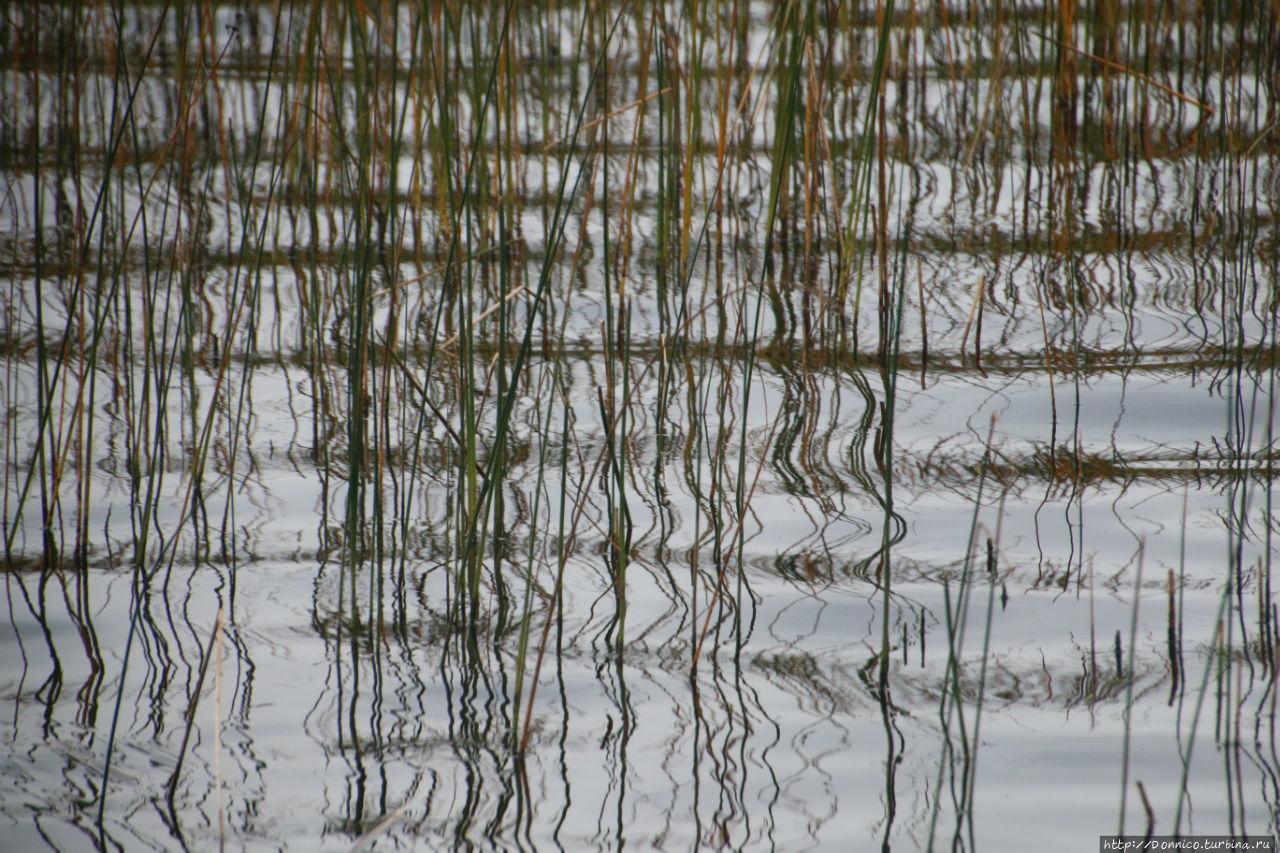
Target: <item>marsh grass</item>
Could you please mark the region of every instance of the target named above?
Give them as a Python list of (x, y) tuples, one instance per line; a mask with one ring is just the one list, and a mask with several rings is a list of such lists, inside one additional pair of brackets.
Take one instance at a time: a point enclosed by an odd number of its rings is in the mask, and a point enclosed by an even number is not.
[[(183, 762), (213, 645), (198, 615), (168, 609), (185, 577), (215, 572), (235, 655), (240, 568), (257, 560), (243, 518), (290, 499), (272, 494), (271, 472), (287, 469), (314, 483), (306, 557), (319, 567), (311, 615), (345, 691), (338, 742), (385, 744), (380, 713), (356, 714), (426, 641), (446, 688), (450, 739), (468, 766), (500, 768), (500, 807), (470, 788), (452, 819), (453, 842), (530, 836), (533, 811), (525, 761), (544, 745), (549, 706), (571, 717), (563, 667), (582, 633), (619, 720), (605, 740), (626, 786), (629, 737), (638, 727), (626, 661), (657, 646), (699, 692), (735, 693), (739, 720), (768, 718), (738, 681), (765, 597), (753, 587), (765, 505), (778, 485), (835, 524), (857, 499), (874, 508), (875, 544), (850, 557), (795, 560), (796, 583), (812, 583), (837, 563), (874, 590), (879, 632), (864, 679), (887, 733), (885, 845), (893, 835), (904, 722), (895, 701), (894, 650), (909, 648), (897, 553), (913, 530), (901, 494), (940, 481), (974, 508), (956, 582), (940, 578), (945, 669), (936, 685), (941, 752), (930, 794), (929, 838), (943, 838), (944, 782), (950, 786), (951, 846), (974, 848), (978, 760), (1003, 542), (980, 520), (1012, 495), (1061, 511), (1071, 534), (1059, 588), (1092, 595), (1084, 510), (1091, 494), (1159, 483), (1208, 485), (1222, 495), (1226, 543), (1221, 605), (1199, 684), (1187, 684), (1182, 567), (1168, 578), (1170, 701), (1193, 701), (1172, 825), (1180, 830), (1197, 725), (1212, 700), (1217, 743), (1242, 743), (1240, 704), (1274, 708), (1276, 628), (1270, 576), (1274, 548), (1277, 76), (1275, 8), (1261, 4), (977, 3), (959, 7), (896, 3), (520, 4), (508, 1), (401, 9), (378, 4), (62, 6), (15, 7), (3, 27), (3, 219), (10, 276), (3, 307), (6, 406), (4, 543), (9, 598), (45, 625), (59, 596), (82, 641), (91, 676), (76, 697), (82, 719), (111, 718), (95, 802), (98, 845), (110, 847), (108, 810), (131, 664), (142, 654), (153, 693), (187, 666), (185, 731), (167, 787), (168, 830), (183, 839)], [(1221, 393), (1227, 422), (1211, 448), (1096, 446), (1081, 419), (1092, 383), (1169, 373), (1172, 364)], [(899, 430), (917, 384), (1044, 378), (1050, 403), (1042, 436), (1006, 449), (994, 422), (976, 454), (910, 445)], [(94, 625), (91, 574), (113, 570), (131, 577), (129, 628), (120, 658), (105, 657)], [(1138, 558), (1122, 702), (1127, 725), (1142, 690), (1136, 661), (1142, 558)], [(817, 428), (830, 383), (850, 390), (853, 426)], [(358, 838), (413, 802), (346, 814), (343, 830)], [(55, 663), (41, 694), (51, 706), (61, 693), (61, 650), (47, 629), (42, 639)], [(738, 816), (696, 833), (740, 846), (751, 837)], [(1146, 287), (1134, 271), (1154, 257), (1177, 283)], [(1267, 679), (1262, 698), (1238, 687), (1239, 658)], [(1119, 796), (1122, 830), (1131, 792), (1126, 738)], [(1167, 340), (1144, 335), (1152, 320), (1178, 328)], [(984, 612), (981, 643), (970, 641), (974, 608)], [(1170, 195), (1172, 224), (1152, 226)], [(614, 841), (625, 836), (620, 792)]]

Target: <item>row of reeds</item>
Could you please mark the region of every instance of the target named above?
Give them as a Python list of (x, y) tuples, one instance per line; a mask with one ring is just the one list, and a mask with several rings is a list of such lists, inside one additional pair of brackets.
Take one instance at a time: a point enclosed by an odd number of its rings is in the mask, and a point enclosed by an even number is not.
[[(768, 22), (732, 3), (691, 18), (660, 8), (580, 9), (566, 14), (495, 4), (395, 18), (360, 6), (254, 7), (234, 18), (199, 5), (135, 9), (79, 20), (74, 9), (30, 8), (8, 25), (12, 40), (27, 34), (5, 74), (9, 162), (27, 178), (29, 206), (12, 201), (14, 279), (6, 322), (18, 360), (12, 389), (34, 388), (30, 401), (39, 440), (14, 452), (31, 456), (30, 475), (11, 477), (11, 517), (37, 520), (5, 531), (9, 552), (86, 560), (94, 485), (89, 477), (104, 399), (121, 403), (122, 477), (141, 513), (166, 491), (165, 462), (182, 447), (194, 506), (207, 498), (206, 457), (215, 443), (234, 461), (246, 413), (235, 405), (259, 360), (300, 362), (312, 374), (317, 462), (345, 473), (352, 546), (373, 502), (366, 490), (393, 448), (411, 456), (425, 391), (464, 463), (458, 504), (464, 526), (491, 513), (473, 441), (489, 415), (498, 453), (487, 461), (500, 474), (506, 417), (535, 350), (555, 352), (574, 307), (563, 278), (600, 272), (602, 354), (611, 366), (605, 402), (618, 406), (637, 292), (648, 309), (642, 351), (704, 341), (756, 351), (753, 293), (764, 293), (769, 316), (759, 332), (830, 359), (857, 347), (862, 295), (871, 287), (879, 329), (870, 349), (887, 358), (896, 252), (913, 234), (897, 217), (895, 158), (938, 157), (944, 139), (955, 161), (998, 179), (1001, 166), (973, 167), (1016, 141), (1028, 170), (1044, 156), (1040, 98), (1052, 97), (1053, 154), (1068, 163), (1050, 190), (1051, 229), (1066, 267), (1046, 269), (1047, 296), (1059, 311), (1080, 307), (1051, 288), (1084, 286), (1066, 248), (1087, 225), (1071, 221), (1074, 161), (1152, 156), (1153, 134), (1177, 135), (1178, 150), (1213, 150), (1245, 159), (1272, 145), (1246, 117), (1265, 94), (1240, 90), (1242, 80), (1274, 84), (1266, 50), (1236, 38), (1198, 61), (1159, 62), (1151, 45), (1177, 44), (1179, 56), (1211, 48), (1193, 29), (1247, 28), (1251, 10), (1207, 6), (1194, 13), (1107, 4), (1084, 10), (977, 4), (965, 10), (785, 4)], [(1258, 208), (1263, 174), (1244, 168), (1224, 228)], [(183, 526), (137, 516), (134, 551), (148, 563), (153, 540)], [(1196, 299), (1228, 297), (1231, 312), (1256, 312), (1249, 291), (1232, 296), (1224, 279)], [(755, 268), (725, 250), (732, 238), (762, 246)], [(1116, 210), (1137, 204), (1132, 171), (1117, 184)], [(939, 113), (907, 92), (942, 84)], [(729, 209), (747, 204), (761, 215), (752, 234)], [(762, 27), (778, 39), (751, 52), (746, 33)], [(1053, 89), (1029, 85), (1039, 69), (1058, 69)], [(1252, 64), (1257, 73), (1227, 78), (1211, 69)], [(1248, 346), (1222, 322), (1223, 348)], [(996, 297), (979, 293), (968, 327)], [(1076, 137), (1100, 135), (1099, 155)], [(963, 206), (962, 183), (952, 182), (953, 205)], [(945, 73), (928, 78), (934, 51)]]

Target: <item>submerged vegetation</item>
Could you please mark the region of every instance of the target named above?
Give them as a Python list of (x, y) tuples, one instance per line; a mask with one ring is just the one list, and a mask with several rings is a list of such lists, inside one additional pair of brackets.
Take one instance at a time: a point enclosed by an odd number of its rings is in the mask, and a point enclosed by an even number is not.
[(4, 699), (11, 710), (0, 811), (16, 844), (62, 848), (205, 847), (208, 836), (253, 849), (391, 847), (843, 847), (1001, 849), (1046, 830), (1087, 843), (1111, 831), (1275, 835), (1280, 796), (1275, 707), (1280, 623), (1272, 591), (1280, 190), (1280, 24), (1275, 3), (972, 2), (438, 3), (413, 6), (358, 1), (309, 4), (11, 4), (0, 22), (0, 253), (9, 271), (0, 310), (4, 379)]

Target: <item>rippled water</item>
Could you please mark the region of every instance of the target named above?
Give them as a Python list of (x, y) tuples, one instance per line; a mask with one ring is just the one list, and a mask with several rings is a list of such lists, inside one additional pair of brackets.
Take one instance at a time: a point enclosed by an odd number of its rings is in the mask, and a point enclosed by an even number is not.
[(10, 269), (3, 300), (5, 530), (0, 845), (5, 849), (577, 849), (1086, 849), (1114, 831), (1277, 834), (1275, 528), (1277, 105), (1276, 9), (987, 4), (893, 7), (881, 108), (869, 111), (879, 35), (876, 6), (742, 4), (696, 10), (672, 6), (518, 8), (283, 7), (15, 8), (2, 26), (0, 247)]

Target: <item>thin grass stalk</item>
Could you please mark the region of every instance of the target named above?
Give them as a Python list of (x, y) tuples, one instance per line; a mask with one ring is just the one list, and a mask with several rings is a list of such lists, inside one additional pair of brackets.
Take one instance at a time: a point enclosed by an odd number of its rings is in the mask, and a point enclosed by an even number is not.
[[(537, 585), (538, 547), (546, 548), (545, 542), (540, 543), (537, 536), (529, 535), (526, 553), (524, 595), (520, 613), (517, 651), (515, 659), (515, 677), (512, 694), (512, 720), (510, 730), (510, 747), (515, 754), (523, 754), (528, 722), (522, 721), (524, 685), (528, 664), (529, 643), (532, 629), (534, 592)], [(542, 517), (548, 461), (551, 451), (555, 407), (554, 403), (539, 412), (542, 427), (539, 437), (538, 465), (530, 518), (536, 523)], [(561, 495), (560, 520), (563, 529), (564, 511), (564, 497), (567, 492), (567, 450), (561, 453), (559, 491)], [(562, 359), (554, 359), (549, 382), (551, 388), (559, 388), (561, 381)], [(568, 409), (562, 407), (562, 436), (568, 436)]]
[[(419, 257), (421, 248), (416, 227), (422, 212), (419, 173), (422, 145), (416, 122), (420, 116), (418, 108), (426, 96), (421, 90), (424, 78), (420, 68), (421, 57), (418, 51), (410, 49), (408, 62), (401, 75), (401, 62), (393, 65), (391, 91), (396, 93), (403, 84), (405, 95), (397, 109), (393, 98), (389, 106), (394, 121), (389, 136), (388, 171), (385, 201), (387, 236), (384, 242), (390, 244), (390, 257), (386, 262), (391, 289), (385, 336), (380, 345), (383, 361), (384, 453), (389, 452), (398, 442), (406, 444), (403, 467), (392, 465), (387, 469), (399, 484), (393, 497), (394, 505), (392, 523), (399, 530), (394, 568), (395, 625), (402, 643), (408, 644), (409, 623), (407, 570), (414, 502), (414, 485), (417, 481), (421, 462), (422, 435), (427, 423), (425, 409), (412, 404), (412, 386), (392, 368), (403, 368), (397, 357), (403, 337), (411, 339), (416, 312), (413, 306), (401, 304), (400, 269), (408, 261), (403, 248), (407, 236), (414, 236), (412, 258)], [(408, 179), (411, 188), (405, 204), (399, 204), (400, 163), (410, 142), (406, 136), (411, 134), (414, 154)], [(415, 29), (422, 26), (423, 15), (414, 15), (409, 34), (409, 45), (417, 44)], [(392, 55), (400, 57), (399, 28), (393, 23)], [(392, 435), (390, 411), (394, 387), (398, 430)]]
[(875, 117), (878, 113), (887, 66), (890, 34), (895, 5), (894, 0), (876, 0), (878, 42), (868, 89), (869, 97), (863, 116), (861, 135), (853, 151), (854, 170), (850, 180), (851, 190), (847, 203), (851, 211), (847, 218), (848, 228), (843, 238), (838, 284), (836, 290), (839, 305), (844, 306), (851, 285), (857, 283), (854, 294), (853, 317), (853, 337), (848, 346), (855, 354), (858, 350), (857, 319), (860, 315), (862, 289), (861, 282), (866, 262), (865, 253), (866, 237), (873, 205), (869, 203), (873, 161), (872, 152), (878, 138)]
[[(977, 775), (978, 749), (982, 743), (981, 735), (987, 672), (990, 659), (991, 639), (994, 611), (997, 570), (995, 552), (992, 539), (987, 538), (988, 595), (984, 622), (977, 696), (974, 705), (973, 729), (971, 738), (974, 748), (967, 765), (964, 787), (964, 813), (969, 849), (976, 849), (974, 810), (977, 788), (976, 781)], [(995, 545), (999, 543), (999, 533), (997, 529)]]
[[(524, 756), (527, 752), (539, 676), (547, 647), (552, 624), (559, 624), (562, 603), (566, 564), (573, 544), (576, 514), (581, 502), (574, 504), (574, 520), (569, 520), (569, 512), (571, 491), (568, 487), (569, 444), (565, 440), (561, 445), (558, 480), (560, 485), (557, 512), (555, 547), (556, 567), (553, 589), (537, 650), (521, 730), (517, 755)], [(561, 435), (569, 436), (571, 423), (571, 408), (568, 404), (567, 388), (563, 387), (558, 359), (554, 375), (556, 381), (553, 386), (561, 399)], [(523, 679), (525, 667), (521, 666), (518, 671)], [(569, 707), (567, 700), (564, 704), (566, 715)], [(562, 661), (557, 653), (557, 664)]]
[[(606, 527), (609, 550), (608, 562), (615, 606), (606, 633), (612, 633), (616, 654), (620, 657), (625, 647), (626, 584), (626, 553), (621, 536), (621, 507), (624, 501), (625, 479), (621, 472), (619, 445), (625, 440), (625, 435), (617, 429), (621, 415), (617, 407), (617, 375), (620, 368), (625, 369), (619, 356), (622, 305), (621, 282), (618, 282), (619, 300), (615, 315), (613, 284), (610, 280), (610, 211), (609, 150), (610, 122), (606, 119), (601, 126), (591, 127), (588, 146), (598, 145), (602, 188), (600, 204), (601, 217), (602, 271), (604, 282), (604, 318), (603, 329), (605, 389), (597, 388), (598, 404), (605, 435), (606, 481), (603, 485), (607, 516)], [(603, 62), (600, 68), (601, 111), (607, 117), (610, 111), (610, 78), (608, 62)], [(583, 218), (591, 216), (589, 208)], [(601, 56), (605, 56), (607, 50), (601, 49)]]
[(1183, 812), (1189, 794), (1188, 785), (1192, 760), (1205, 700), (1208, 693), (1209, 679), (1216, 666), (1229, 665), (1229, 649), (1225, 644), (1225, 622), (1229, 622), (1226, 609), (1231, 597), (1232, 583), (1229, 579), (1223, 587), (1214, 624), (1213, 636), (1210, 642), (1201, 681), (1196, 693), (1196, 699), (1185, 743), (1185, 749), (1179, 749), (1181, 769), (1178, 794), (1173, 821), (1172, 834), (1180, 834)]
[[(773, 247), (775, 238), (781, 245), (785, 259), (792, 241), (790, 231), (791, 219), (790, 176), (792, 167), (803, 170), (803, 145), (796, 151), (796, 136), (803, 133), (803, 110), (802, 95), (806, 76), (804, 66), (804, 49), (814, 30), (814, 4), (808, 1), (801, 10), (799, 2), (787, 3), (779, 10), (775, 23), (781, 42), (786, 46), (785, 61), (778, 66), (776, 86), (779, 104), (775, 116), (769, 195), (766, 208), (766, 226), (764, 231), (767, 277), (762, 280), (773, 316), (775, 338), (780, 340), (789, 334), (792, 324), (773, 261)], [(783, 232), (775, 237), (775, 223), (779, 223)], [(782, 267), (788, 269), (784, 259)]]
[[(689, 26), (687, 41), (693, 45), (683, 66), (681, 77), (686, 86), (683, 116), (684, 144), (679, 150), (682, 155), (680, 188), (679, 261), (682, 275), (690, 271), (695, 261), (690, 244), (693, 231), (694, 209), (694, 188), (696, 183), (695, 160), (702, 151), (702, 120), (703, 50), (705, 42), (699, 35), (706, 30), (700, 26), (703, 20), (695, 16), (680, 19)], [(685, 43), (686, 39), (680, 39), (680, 43)]]
[[(421, 106), (426, 97), (420, 52), (414, 49), (424, 15), (415, 15), (409, 33), (410, 57), (401, 77), (405, 92), (392, 135), (393, 152), (390, 158), (390, 178), (387, 182), (387, 207), (394, 210), (393, 201), (399, 198), (399, 162), (411, 145), (411, 166), (406, 177), (409, 185), (406, 201), (399, 208), (399, 215), (386, 217), (393, 229), (389, 238), (392, 248), (389, 273), (393, 280), (392, 303), (381, 348), (388, 373), (383, 381), (388, 387), (387, 406), (391, 405), (390, 388), (395, 381), (399, 431), (394, 438), (389, 429), (385, 441), (388, 450), (403, 436), (413, 436), (404, 453), (405, 465), (400, 474), (402, 484), (397, 492), (393, 523), (399, 530), (394, 588), (397, 612), (397, 628), (403, 642), (408, 643), (408, 566), (415, 485), (419, 480), (423, 431), (427, 423), (424, 408), (412, 405), (411, 387), (404, 378), (394, 381), (389, 373), (405, 340), (411, 342), (421, 300), (410, 303), (411, 295), (406, 293), (403, 307), (398, 301), (402, 285), (401, 270), (409, 262), (418, 260), (422, 254), (420, 221), (423, 216), (421, 169), (423, 147), (420, 129)], [(407, 239), (413, 248), (406, 254), (404, 245)], [(399, 55), (397, 27), (397, 46), (394, 52)], [(414, 268), (421, 273), (421, 263)]]
[[(910, 227), (903, 218), (897, 238), (899, 248), (896, 259), (896, 285), (892, 294), (893, 306), (886, 306), (885, 315), (891, 325), (882, 331), (886, 357), (881, 362), (881, 380), (884, 396), (882, 412), (883, 431), (880, 436), (877, 462), (882, 478), (882, 497), (880, 501), (883, 514), (879, 559), (878, 583), (881, 595), (881, 640), (880, 663), (876, 686), (887, 740), (892, 744), (893, 740), (889, 669), (891, 642), (889, 627), (893, 604), (893, 576), (892, 547), (905, 536), (906, 524), (894, 507), (894, 447), (897, 404), (897, 387), (900, 371), (901, 337), (906, 303), (907, 249), (910, 242)], [(887, 805), (887, 822), (891, 823), (896, 811), (896, 798), (890, 790)], [(902, 209), (901, 188), (896, 205)], [(882, 123), (881, 134), (886, 133)]]
[[(678, 110), (679, 87), (670, 83), (667, 58), (668, 52), (665, 41), (655, 51), (656, 77), (659, 90), (667, 93), (658, 98), (658, 112), (656, 124), (656, 148), (657, 194), (655, 210), (656, 252), (655, 285), (660, 345), (665, 347), (670, 339), (669, 281), (681, 278), (678, 274), (673, 276), (670, 241), (672, 227), (668, 212), (672, 206), (674, 170), (670, 164), (668, 137), (674, 137), (675, 116)], [(650, 21), (651, 31), (657, 31), (661, 25), (656, 3)]]
[[(874, 695), (880, 711), (889, 753), (886, 757), (885, 830), (885, 846), (897, 812), (896, 783), (896, 758), (893, 754), (895, 737), (895, 711), (891, 697), (890, 670), (892, 643), (890, 627), (893, 610), (893, 572), (892, 549), (904, 536), (905, 526), (894, 508), (894, 454), (896, 398), (903, 313), (905, 298), (907, 234), (899, 232), (899, 253), (896, 259), (896, 286), (893, 296), (897, 309), (885, 306), (885, 317), (893, 328), (882, 328), (882, 340), (887, 351), (880, 363), (880, 376), (884, 397), (881, 407), (882, 429), (878, 431), (875, 444), (875, 464), (881, 475), (881, 490), (869, 489), (882, 510), (880, 546), (868, 560), (877, 562), (875, 579), (880, 601), (880, 648), (867, 667), (876, 664)], [(867, 413), (874, 412), (874, 400), (867, 386)]]
[[(952, 798), (955, 803), (955, 747), (952, 740), (953, 725), (960, 733), (961, 765), (968, 761), (970, 751), (961, 690), (960, 675), (954, 639), (959, 635), (959, 617), (965, 613), (960, 602), (966, 598), (968, 577), (962, 574), (958, 602), (953, 606), (949, 579), (943, 582), (945, 629), (948, 639), (948, 659), (944, 671), (942, 697), (939, 704), (939, 716), (942, 734), (942, 744), (934, 790), (934, 799), (929, 822), (928, 849), (932, 850), (941, 806), (941, 795), (944, 776), (948, 765), (951, 769)], [(962, 829), (963, 816), (960, 808), (961, 802), (957, 802), (957, 820), (954, 836), (958, 837)]]
[[(509, 298), (524, 284), (515, 280), (512, 274), (515, 265), (510, 248), (517, 238), (520, 212), (516, 205), (517, 189), (515, 176), (519, 170), (519, 153), (514, 139), (518, 118), (516, 64), (509, 44), (504, 44), (499, 52), (501, 73), (497, 81), (500, 90), (495, 129), (496, 142), (493, 160), (493, 169), (498, 195), (497, 211), (498, 269), (498, 303), (495, 375), (497, 380), (497, 395), (500, 400), (516, 387), (528, 389), (533, 385), (532, 377), (508, 373), (506, 344), (515, 327), (511, 317)], [(506, 625), (507, 587), (501, 571), (507, 535), (503, 491), (495, 492), (493, 548), (493, 570), (498, 597), (499, 614), (498, 623), (500, 629)], [(526, 572), (525, 618), (531, 603), (526, 592), (533, 576)], [(519, 699), (513, 703), (514, 714), (519, 714)], [(505, 446), (495, 452), (506, 453)]]
[[(960, 589), (953, 608), (951, 601), (950, 585), (944, 581), (944, 610), (946, 615), (947, 657), (942, 695), (939, 705), (939, 717), (944, 733), (944, 746), (934, 787), (933, 804), (929, 826), (929, 846), (932, 847), (941, 806), (941, 793), (944, 771), (951, 748), (950, 733), (954, 716), (961, 736), (961, 745), (966, 763), (970, 758), (968, 729), (965, 723), (960, 676), (960, 671), (972, 583), (973, 556), (979, 528), (979, 516), (991, 459), (996, 419), (993, 415), (990, 423), (983, 456), (979, 464), (979, 475), (960, 581)], [(956, 833), (961, 832), (958, 818)]]
[[(365, 502), (370, 463), (369, 427), (374, 398), (369, 379), (372, 325), (373, 226), (372, 222), (374, 141), (373, 136), (374, 109), (369, 101), (375, 85), (366, 78), (366, 60), (352, 62), (350, 94), (338, 88), (333, 102), (342, 110), (349, 98), (355, 113), (355, 147), (346, 166), (355, 170), (349, 179), (354, 194), (349, 238), (353, 246), (350, 259), (347, 302), (351, 316), (345, 354), (346, 388), (347, 488), (345, 518), (345, 537), (354, 584), (356, 567), (366, 554), (368, 546)], [(363, 20), (354, 7), (348, 7), (344, 14), (347, 33), (357, 57), (370, 54)], [(334, 77), (335, 85), (345, 84), (346, 76)]]
[(1140, 541), (1137, 556), (1137, 564), (1134, 583), (1134, 601), (1130, 615), (1129, 638), (1129, 657), (1125, 699), (1123, 713), (1123, 732), (1121, 766), (1121, 784), (1118, 835), (1124, 835), (1127, 801), (1128, 784), (1130, 765), (1134, 683), (1136, 678), (1136, 641), (1142, 584), (1145, 548), (1145, 541)]

